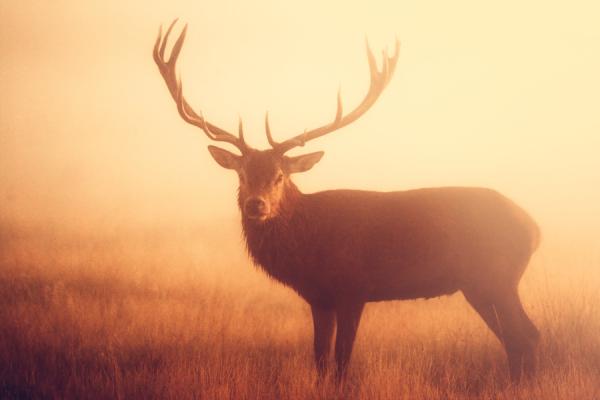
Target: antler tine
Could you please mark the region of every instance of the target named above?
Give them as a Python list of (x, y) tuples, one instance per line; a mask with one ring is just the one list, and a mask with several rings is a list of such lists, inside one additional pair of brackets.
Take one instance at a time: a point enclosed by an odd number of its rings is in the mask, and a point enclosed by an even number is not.
[(386, 50), (384, 54), (385, 70), (385, 75), (382, 71), (383, 78), (383, 82), (386, 86), (391, 79), (395, 70), (398, 59), (400, 48), (400, 42), (396, 37), (394, 49), (394, 54), (391, 58), (387, 54)]
[(265, 115), (265, 128), (267, 139), (270, 145), (274, 148), (280, 145), (280, 144), (273, 139), (270, 128), (269, 119), (269, 115), (268, 110)]
[[(178, 20), (178, 18), (174, 20), (173, 20), (171, 24), (169, 26), (165, 34), (164, 40), (162, 42), (160, 46), (160, 52), (159, 54), (160, 58), (164, 60), (164, 55), (169, 36)], [(183, 40), (182, 37), (185, 38), (186, 33), (187, 29), (187, 24), (186, 24), (183, 29), (181, 34), (178, 40)], [(174, 59), (175, 63), (178, 55), (179, 54), (175, 54), (172, 52), (171, 56), (168, 63), (171, 63)]]
[(370, 87), (361, 103), (354, 110), (343, 116), (343, 111), (341, 94), (341, 90), (338, 91), (336, 115), (334, 121), (328, 124), (312, 130), (305, 130), (305, 132), (281, 143), (277, 143), (272, 139), (270, 131), (268, 128), (268, 120), (266, 120), (267, 135), (271, 146), (279, 152), (284, 153), (295, 147), (302, 145), (308, 141), (325, 135), (343, 127), (353, 122), (363, 115), (377, 100), (391, 79), (393, 75), (399, 55), (400, 42), (396, 39), (394, 56), (390, 57), (387, 55), (387, 51), (383, 50), (381, 71), (379, 71), (375, 58), (367, 40), (366, 45), (367, 58), (370, 74)]
[(365, 39), (367, 56), (370, 74), (371, 82), (372, 83), (377, 79), (378, 73), (378, 69), (376, 60), (368, 41), (368, 39)]
[[(270, 128), (268, 117), (268, 111), (265, 116), (265, 129), (267, 138), (269, 143), (272, 147), (272, 148), (277, 149), (283, 144), (278, 142), (277, 142), (273, 139), (272, 134)], [(290, 139), (291, 143), (293, 142), (294, 143), (294, 147), (299, 146), (304, 146), (305, 142), (306, 141), (302, 138), (304, 134), (302, 134), (297, 137)]]
[(243, 122), (241, 116), (239, 117), (238, 132), (238, 136), (240, 140), (244, 143), (245, 143), (244, 139), (243, 126)]
[(238, 148), (242, 154), (246, 153), (249, 149), (244, 140), (243, 133), (240, 125), (239, 137), (234, 135), (205, 120), (201, 113), (196, 113), (183, 96), (182, 85), (181, 80), (177, 78), (176, 69), (176, 64), (184, 42), (187, 31), (187, 24), (185, 25), (171, 50), (168, 60), (165, 59), (165, 53), (169, 37), (178, 19), (175, 19), (168, 28), (164, 36), (162, 34), (162, 25), (159, 29), (159, 32), (153, 48), (153, 57), (172, 97), (176, 103), (180, 116), (187, 122), (202, 129), (211, 140), (226, 142), (231, 144)]

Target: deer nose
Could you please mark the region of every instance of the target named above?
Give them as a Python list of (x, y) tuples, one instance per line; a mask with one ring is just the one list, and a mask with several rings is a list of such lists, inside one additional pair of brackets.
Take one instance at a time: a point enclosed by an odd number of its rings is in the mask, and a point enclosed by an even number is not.
[(253, 197), (246, 200), (245, 205), (245, 212), (248, 217), (258, 217), (263, 216), (267, 213), (268, 209), (266, 202), (261, 198), (257, 197)]

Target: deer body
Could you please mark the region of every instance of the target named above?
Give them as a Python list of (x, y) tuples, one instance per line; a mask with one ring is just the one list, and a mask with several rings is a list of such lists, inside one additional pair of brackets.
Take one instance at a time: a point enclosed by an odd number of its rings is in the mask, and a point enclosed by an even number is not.
[(271, 150), (256, 150), (246, 144), (240, 119), (238, 136), (234, 135), (209, 122), (188, 104), (183, 94), (181, 81), (176, 76), (175, 67), (186, 33), (184, 29), (172, 48), (170, 57), (165, 60), (165, 48), (175, 20), (164, 35), (160, 32), (154, 47), (154, 59), (182, 118), (203, 131), (211, 140), (231, 144), (239, 150), (239, 155), (214, 146), (207, 148), (219, 166), (236, 171), (239, 177), (238, 203), (242, 214), (242, 224), (249, 254), (270, 276), (292, 288), (310, 304), (313, 319), (315, 363), (320, 377), (326, 373), (334, 331), (335, 337), (336, 377), (341, 380), (345, 375), (365, 302), (401, 299), (428, 298), (460, 291), (502, 343), (507, 354), (511, 378), (517, 382), (523, 374), (532, 375), (535, 369), (535, 351), (539, 333), (523, 309), (518, 292), (518, 283), (539, 241), (539, 231), (534, 221), (520, 208), (502, 195), (489, 189), (452, 187), (423, 189), (384, 193), (371, 191), (333, 190), (310, 194), (302, 194), (291, 180), (291, 174), (308, 171), (322, 158), (323, 151), (290, 157), (284, 154), (291, 149), (348, 125), (365, 113), (376, 101), (391, 79), (398, 57), (399, 43), (392, 58), (384, 51), (381, 71), (367, 45), (371, 82), (368, 93), (357, 107), (345, 115), (339, 93), (334, 122), (300, 134), (280, 143), (273, 141), (267, 117), (264, 125)]
[(520, 209), (509, 200), (492, 190), (477, 188), (435, 188), (386, 193), (348, 190), (334, 190), (304, 195), (292, 187), (293, 198), (290, 212), (260, 224), (244, 218), (243, 227), (250, 255), (269, 275), (291, 287), (311, 304), (328, 307), (349, 301), (363, 302), (402, 299), (427, 298), (453, 293), (465, 287), (498, 285), (502, 283), (515, 286), (537, 244), (538, 232), (535, 223)]

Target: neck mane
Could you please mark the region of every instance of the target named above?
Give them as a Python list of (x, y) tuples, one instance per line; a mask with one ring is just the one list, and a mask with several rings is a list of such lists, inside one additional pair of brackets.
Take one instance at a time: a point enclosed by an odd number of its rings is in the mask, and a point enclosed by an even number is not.
[(298, 240), (294, 236), (294, 229), (290, 229), (301, 216), (303, 212), (303, 195), (293, 182), (289, 181), (286, 186), (283, 197), (280, 202), (277, 215), (263, 222), (250, 219), (244, 216), (242, 211), (242, 223), (243, 233), (246, 243), (248, 252), (252, 258), (256, 263), (266, 267), (276, 254), (293, 244)]

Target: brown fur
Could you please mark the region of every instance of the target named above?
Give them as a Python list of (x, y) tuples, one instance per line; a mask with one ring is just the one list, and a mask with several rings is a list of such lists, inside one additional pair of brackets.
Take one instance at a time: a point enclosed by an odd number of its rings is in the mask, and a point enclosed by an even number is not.
[[(249, 254), (270, 276), (292, 288), (311, 305), (313, 315), (315, 360), (320, 373), (325, 371), (334, 328), (337, 322), (336, 348), (335, 352), (338, 377), (343, 377), (347, 367), (363, 307), (366, 302), (400, 299), (428, 298), (462, 291), (467, 299), (506, 347), (512, 379), (519, 380), (523, 371), (529, 374), (533, 373), (538, 332), (523, 310), (517, 289), (520, 278), (539, 242), (539, 231), (536, 224), (525, 212), (504, 196), (490, 189), (453, 187), (421, 189), (388, 193), (350, 190), (334, 190), (308, 194), (302, 194), (286, 175), (280, 189), (270, 183), (275, 175), (285, 170), (285, 160), (265, 150), (247, 157), (240, 173), (247, 174), (240, 183), (239, 203), (242, 210), (242, 223)], [(259, 193), (271, 203), (272, 214), (264, 222), (244, 216), (244, 200)]]

